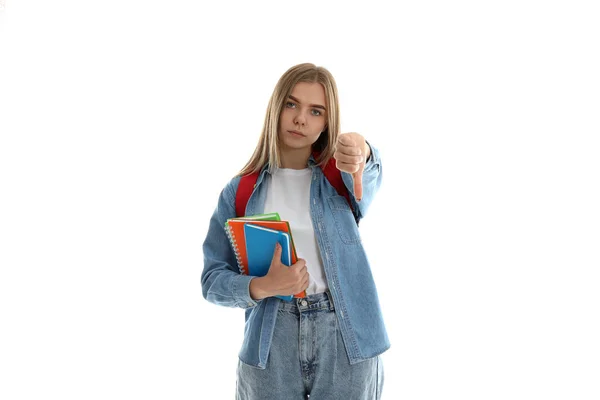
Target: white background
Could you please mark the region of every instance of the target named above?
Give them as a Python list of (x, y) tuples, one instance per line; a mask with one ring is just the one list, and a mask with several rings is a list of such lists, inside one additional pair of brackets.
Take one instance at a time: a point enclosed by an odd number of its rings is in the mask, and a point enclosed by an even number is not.
[(151, 1), (5, 1), (0, 13), (0, 399), (233, 399), (235, 387), (235, 370), (244, 327), (244, 310), (217, 306), (204, 300), (201, 292), (202, 244), (221, 189), (251, 155), (261, 129), (268, 100), (279, 77), (291, 66), (304, 61), (327, 67), (335, 77), (340, 91), (343, 132), (358, 131), (382, 151), (384, 182), (360, 230), (370, 258), (392, 346), (383, 356), (385, 373), (384, 399), (600, 399), (600, 169), (598, 137), (600, 133), (600, 15), (588, 1), (406, 2), (401, 4), (256, 1), (237, 2)]

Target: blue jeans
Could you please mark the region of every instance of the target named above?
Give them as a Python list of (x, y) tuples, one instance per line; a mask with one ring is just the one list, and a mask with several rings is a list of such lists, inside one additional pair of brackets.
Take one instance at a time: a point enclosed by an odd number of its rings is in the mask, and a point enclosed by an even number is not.
[(380, 400), (384, 379), (383, 366), (380, 355), (350, 366), (329, 292), (308, 295), (305, 299), (294, 298), (292, 302), (281, 301), (266, 368), (262, 370), (238, 360), (236, 388), (236, 400), (338, 400)]

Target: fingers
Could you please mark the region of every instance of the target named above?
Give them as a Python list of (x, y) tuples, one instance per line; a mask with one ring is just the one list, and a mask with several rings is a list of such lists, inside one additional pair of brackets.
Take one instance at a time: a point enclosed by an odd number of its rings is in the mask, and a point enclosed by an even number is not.
[(350, 156), (357, 156), (362, 155), (362, 151), (361, 147), (357, 145), (355, 141), (351, 139), (346, 139), (345, 141), (341, 141), (344, 135), (340, 135), (336, 144), (336, 151)]
[(307, 271), (303, 273), (305, 274), (300, 275), (297, 285), (298, 285), (297, 288), (296, 293), (298, 293), (304, 290), (309, 286), (310, 276)]
[[(351, 173), (357, 172), (362, 164), (365, 162), (363, 154), (356, 155), (356, 153), (360, 151), (356, 148), (351, 148), (344, 150), (340, 150), (339, 148), (334, 152), (334, 157), (336, 161), (336, 166), (339, 170)], [(347, 153), (343, 152), (346, 151)]]
[(354, 195), (359, 202), (362, 198), (362, 177), (366, 160), (366, 156), (369, 152), (364, 137), (356, 133), (339, 134), (336, 144), (334, 155), (336, 162), (336, 167), (341, 171), (351, 173), (354, 183)]
[(309, 284), (309, 277), (308, 274), (306, 278), (302, 283), (300, 288), (300, 292), (306, 290), (308, 288)]
[(347, 163), (336, 160), (336, 166), (339, 170), (353, 174), (359, 171), (361, 167), (361, 163), (355, 164), (357, 163)]
[(338, 137), (337, 141), (338, 145), (342, 146), (343, 147), (355, 147), (357, 143), (353, 140), (349, 134), (340, 134)]
[(305, 260), (303, 259), (298, 259), (298, 262), (294, 264), (290, 267), (299, 277), (304, 277), (309, 275), (308, 272)]
[(306, 269), (306, 262), (304, 259), (300, 258), (299, 258), (297, 262), (290, 267), (292, 269), (297, 270)]
[(294, 274), (294, 294), (299, 293), (307, 289), (309, 285), (310, 274), (308, 272), (305, 260), (300, 258), (297, 262), (290, 267), (291, 272)]
[(334, 153), (334, 158), (338, 161), (347, 164), (352, 164), (356, 165), (360, 164), (364, 162), (364, 156), (362, 155), (351, 155), (341, 152), (339, 150)]
[(358, 167), (365, 162), (365, 159), (362, 148), (357, 144), (355, 140), (351, 138), (349, 134), (343, 134), (339, 136), (334, 154), (334, 158), (336, 159), (336, 167), (343, 171), (351, 173), (358, 171)]
[(304, 274), (308, 274), (307, 268), (306, 265), (300, 265), (294, 264), (290, 269), (294, 268), (293, 271), (289, 271), (296, 274), (296, 276), (303, 276)]

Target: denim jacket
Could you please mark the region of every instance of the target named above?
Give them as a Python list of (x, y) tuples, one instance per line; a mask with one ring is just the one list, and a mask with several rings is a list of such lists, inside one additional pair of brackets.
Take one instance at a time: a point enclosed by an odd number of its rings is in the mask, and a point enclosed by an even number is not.
[[(354, 364), (382, 353), (391, 347), (383, 318), (376, 288), (367, 256), (364, 250), (355, 217), (345, 197), (338, 195), (311, 156), (307, 165), (313, 170), (310, 191), (310, 212), (330, 292), (332, 296), (336, 314), (350, 364)], [(225, 186), (220, 195), (216, 209), (211, 218), (207, 235), (203, 244), (204, 266), (201, 276), (202, 293), (205, 299), (217, 305), (245, 309), (245, 322), (244, 337), (239, 357), (243, 363), (265, 370), (281, 298), (269, 297), (256, 301), (251, 298), (249, 291), (250, 280), (255, 277), (240, 274), (234, 253), (224, 229), (226, 219), (235, 217), (235, 199), (240, 177), (235, 177)], [(342, 171), (342, 178), (348, 190), (359, 220), (363, 217), (381, 183), (382, 170), (379, 151), (370, 145), (371, 155), (365, 166), (363, 174), (363, 196), (360, 202), (355, 199), (352, 175)], [(246, 207), (246, 215), (263, 213), (268, 181), (263, 178), (269, 173), (266, 165), (262, 170)]]

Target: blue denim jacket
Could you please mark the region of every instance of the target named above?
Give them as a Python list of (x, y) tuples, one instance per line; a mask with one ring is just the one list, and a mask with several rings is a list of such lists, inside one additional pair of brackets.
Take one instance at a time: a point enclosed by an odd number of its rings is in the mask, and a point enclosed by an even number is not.
[[(312, 170), (310, 193), (311, 216), (327, 280), (350, 364), (354, 364), (382, 353), (391, 347), (380, 307), (378, 296), (367, 256), (362, 245), (358, 227), (351, 209), (344, 197), (337, 194), (311, 156), (307, 164)], [(239, 357), (243, 363), (265, 370), (281, 298), (270, 297), (255, 301), (250, 297), (249, 288), (250, 282), (254, 277), (240, 274), (232, 248), (225, 233), (224, 226), (227, 219), (235, 217), (235, 199), (240, 177), (235, 177), (222, 190), (203, 245), (204, 267), (201, 277), (202, 292), (205, 299), (214, 304), (245, 309), (245, 326), (244, 337)], [(359, 219), (364, 216), (381, 182), (381, 162), (378, 150), (370, 145), (371, 155), (365, 166), (363, 177), (363, 199), (358, 203), (354, 195), (353, 181), (350, 174), (342, 172), (342, 176), (348, 190)], [(267, 189), (265, 174), (269, 173), (266, 165), (262, 170), (246, 208), (246, 215), (263, 213)]]

